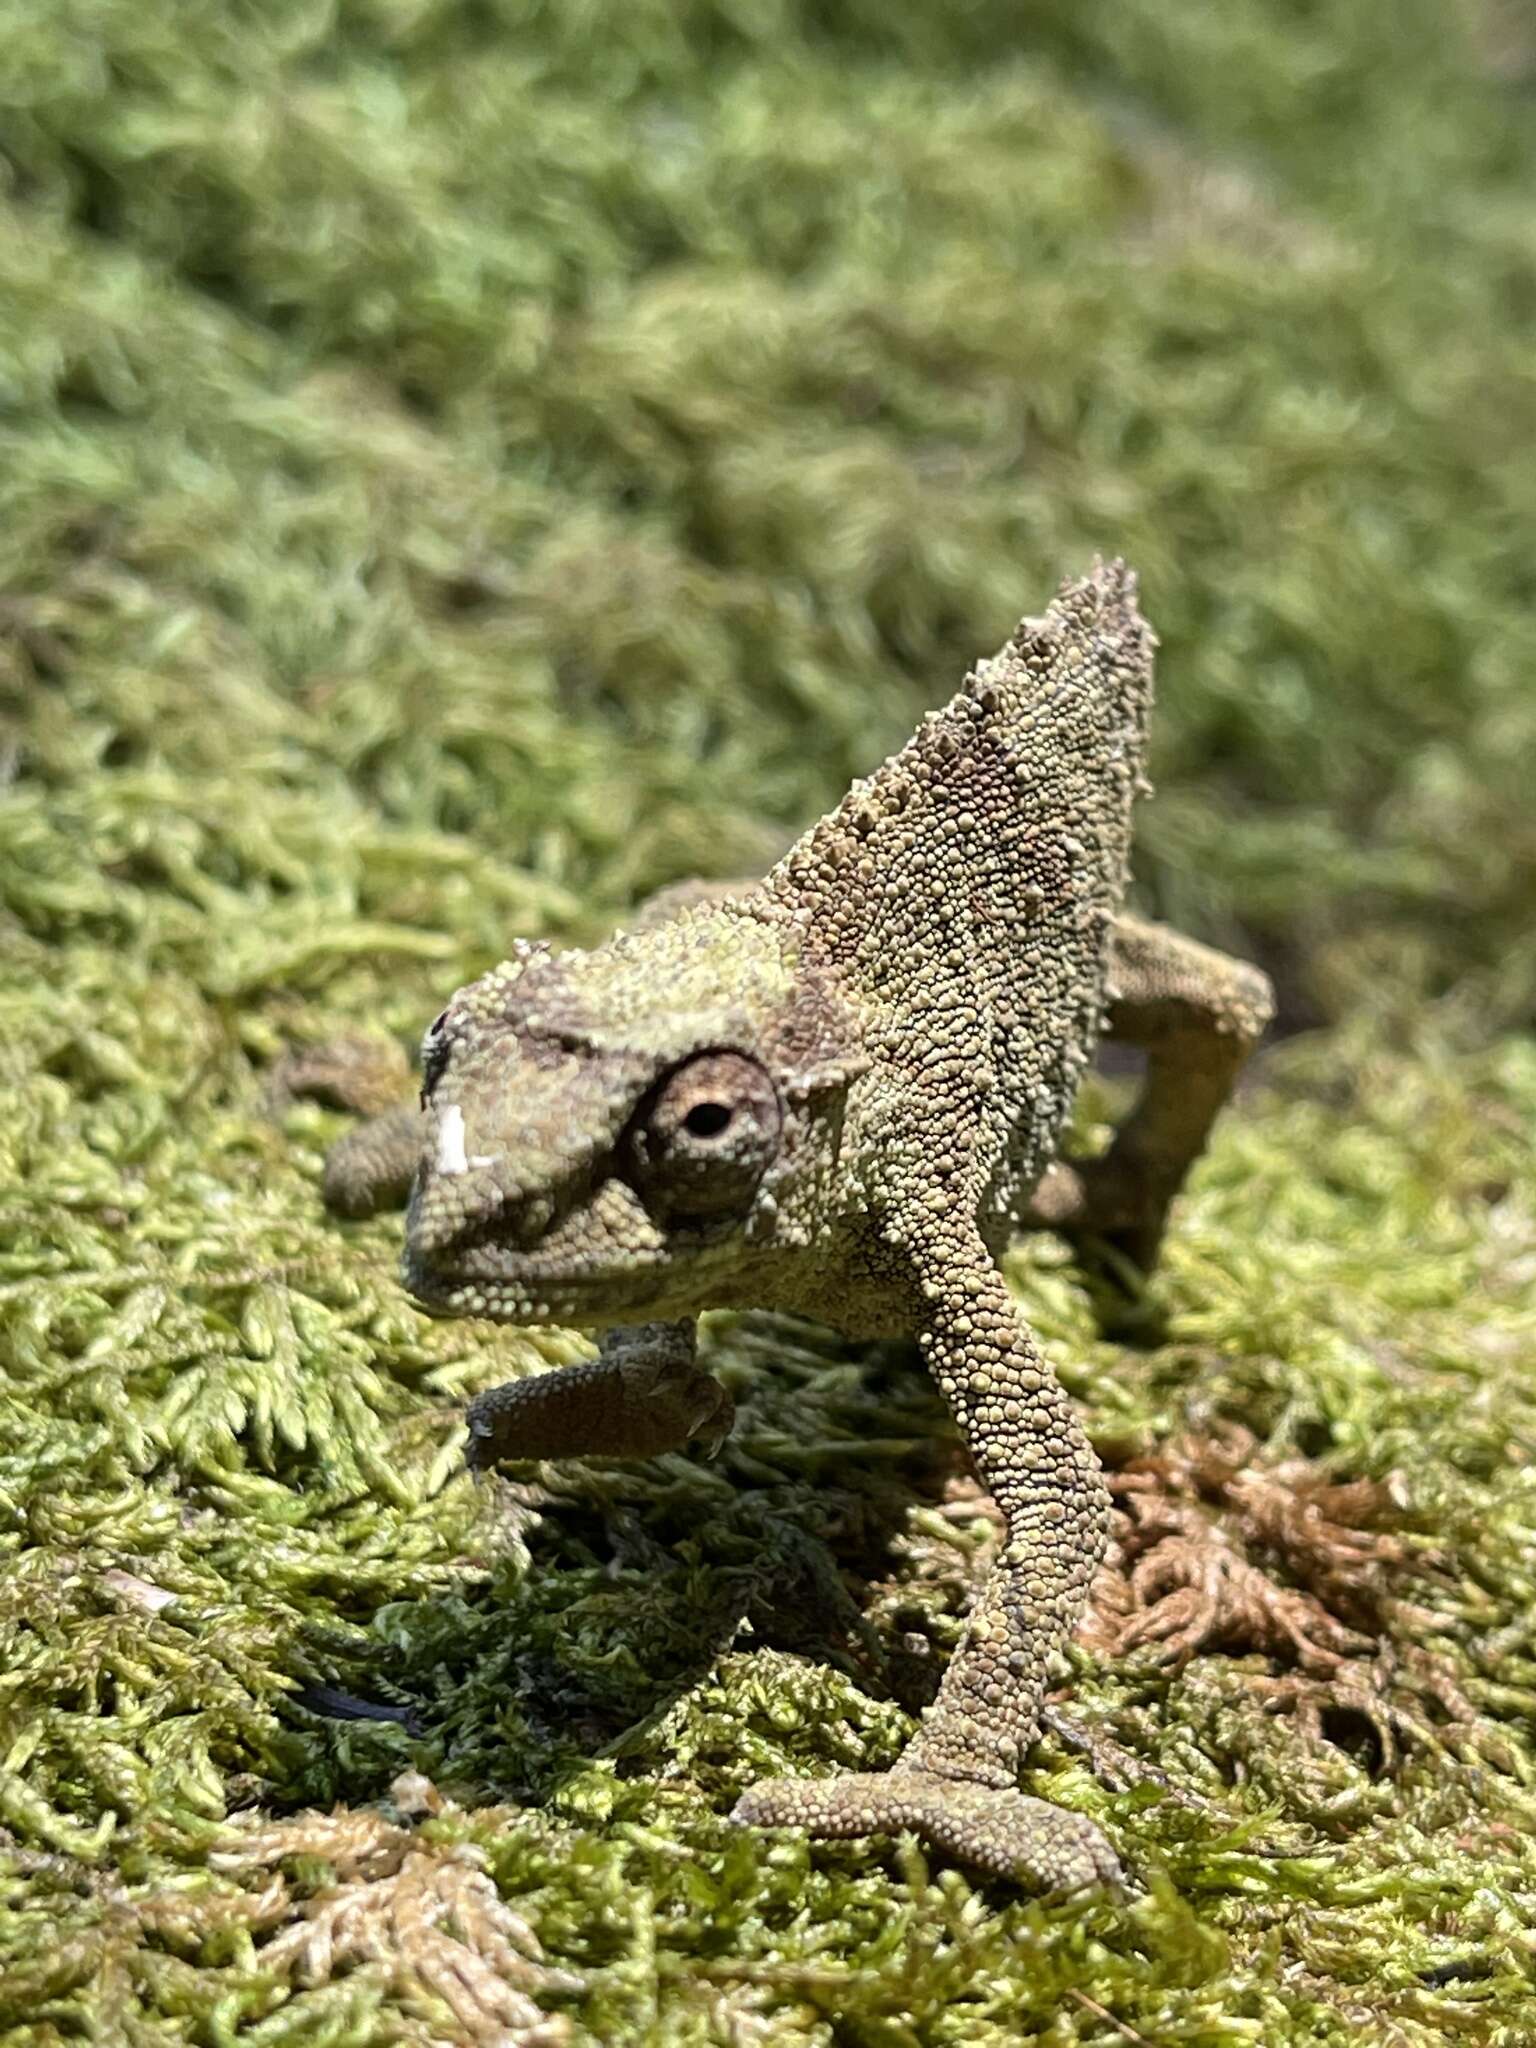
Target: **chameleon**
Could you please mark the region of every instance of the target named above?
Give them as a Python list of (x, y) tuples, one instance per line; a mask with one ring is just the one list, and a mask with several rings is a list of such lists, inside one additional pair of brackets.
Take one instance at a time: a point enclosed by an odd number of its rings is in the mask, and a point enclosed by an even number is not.
[[(738, 1821), (834, 1838), (913, 1831), (939, 1853), (1041, 1892), (1121, 1882), (1116, 1850), (1092, 1821), (1021, 1791), (1020, 1764), (1040, 1725), (1050, 1659), (1079, 1621), (1108, 1536), (1108, 1498), (1090, 1442), (1004, 1281), (998, 1258), (1018, 1228), (1052, 1227), (1151, 1267), (1175, 1196), (1273, 1008), (1262, 972), (1122, 909), (1151, 706), (1155, 636), (1139, 610), (1134, 572), (1100, 560), (967, 675), (959, 691), (754, 885), (667, 893), (651, 913), (590, 951), (519, 941), (506, 962), (457, 992), (424, 1036), (419, 1105), (385, 1111), (333, 1148), (323, 1184), (332, 1208), (355, 1216), (409, 1195), (403, 1279), (428, 1312), (601, 1331), (596, 1358), (486, 1391), (468, 1409), (470, 1466), (581, 1456), (638, 1458), (721, 1441), (733, 1422), (730, 1395), (699, 1361), (695, 1318), (709, 1307), (765, 1308), (830, 1322), (852, 1338), (913, 1337), (1007, 1526), (1000, 1554), (918, 1732), (890, 1771), (759, 1782), (734, 1807)], [(1056, 1157), (1079, 1080), (1102, 1032), (1144, 1054), (1142, 1089), (1098, 1160)]]

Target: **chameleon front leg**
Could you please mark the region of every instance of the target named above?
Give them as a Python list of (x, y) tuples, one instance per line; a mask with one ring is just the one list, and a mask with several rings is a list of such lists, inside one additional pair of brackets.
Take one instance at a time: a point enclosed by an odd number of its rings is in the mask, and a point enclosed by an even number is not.
[(1006, 1517), (1006, 1544), (918, 1736), (889, 1773), (760, 1782), (737, 1802), (735, 1818), (764, 1825), (799, 1826), (820, 1837), (913, 1830), (941, 1851), (1037, 1890), (1057, 1891), (1121, 1877), (1115, 1852), (1092, 1822), (1018, 1791), (1019, 1760), (1038, 1730), (1049, 1656), (1076, 1627), (1107, 1538), (1108, 1499), (1090, 1443), (985, 1249), (961, 1232), (934, 1232), (929, 1219), (919, 1261), (929, 1307), (918, 1343), (965, 1436), (978, 1471)]
[(505, 1461), (586, 1457), (647, 1458), (700, 1442), (711, 1456), (732, 1427), (734, 1408), (726, 1388), (697, 1365), (696, 1322), (692, 1319), (617, 1327), (605, 1333), (597, 1359), (491, 1388), (472, 1401), (467, 1416), (470, 1434), (466, 1458), (473, 1471)]
[(1145, 1272), (1155, 1263), (1171, 1203), (1200, 1153), (1244, 1063), (1274, 1014), (1272, 985), (1260, 970), (1154, 923), (1122, 915), (1115, 921), (1106, 990), (1108, 1038), (1144, 1050), (1148, 1067), (1138, 1100), (1117, 1130), (1109, 1152), (1100, 1160), (1060, 1162), (1049, 1170), (1031, 1200), (1027, 1222), (1105, 1240)]
[(369, 1217), (382, 1210), (405, 1206), (426, 1131), (426, 1119), (414, 1101), (371, 1116), (332, 1146), (326, 1156), (322, 1184), (323, 1199), (331, 1212), (353, 1219)]
[(409, 1070), (401, 1048), (388, 1039), (346, 1036), (286, 1055), (273, 1070), (266, 1087), (270, 1105), (277, 1110), (296, 1099), (308, 1099), (361, 1116), (365, 1120), (335, 1144), (326, 1155), (323, 1196), (332, 1212), (356, 1219), (405, 1205), (426, 1126), (411, 1088)]

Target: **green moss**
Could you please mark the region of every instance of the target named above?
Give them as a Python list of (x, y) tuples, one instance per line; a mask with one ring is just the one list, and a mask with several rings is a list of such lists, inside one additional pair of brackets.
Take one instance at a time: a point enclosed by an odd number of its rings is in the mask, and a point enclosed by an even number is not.
[[(1536, 1089), (1531, 802), (1536, 269), (1528, 88), (1536, 56), (1499, 8), (1232, 6), (661, 5), (102, 1), (44, 8), (0, 3), (0, 762), (0, 2024), (12, 2041), (373, 2043), (457, 2038), (441, 1985), (285, 1949), (349, 1877), (312, 1833), (242, 1861), (229, 1815), (390, 1802), (419, 1770), (452, 1802), (418, 1831), (453, 1871), (487, 1867), (566, 1970), (531, 1993), (583, 2041), (777, 2044), (1522, 2043), (1536, 2035), (1536, 1572)], [(1138, 861), (1147, 902), (1277, 972), (1289, 1022), (1327, 1027), (1271, 1056), (1185, 1204), (1150, 1306), (1105, 1338), (1083, 1279), (1048, 1240), (1019, 1251), (1015, 1280), (1111, 1464), (1234, 1422), (1339, 1478), (1392, 1479), (1401, 1544), (1376, 1677), (1399, 1734), (1390, 1769), (1363, 1721), (1276, 1712), (1264, 1659), (1204, 1653), (1183, 1670), (1078, 1652), (1069, 1715), (1118, 1745), (1107, 1778), (1058, 1730), (1031, 1760), (1038, 1788), (1103, 1816), (1145, 1889), (1129, 1904), (1040, 1906), (888, 1845), (765, 1843), (722, 1818), (759, 1773), (889, 1761), (957, 1631), (988, 1532), (953, 1496), (954, 1442), (910, 1357), (759, 1319), (716, 1320), (709, 1341), (742, 1419), (718, 1465), (583, 1466), (475, 1488), (459, 1469), (465, 1394), (576, 1353), (577, 1339), (424, 1322), (394, 1283), (397, 1225), (334, 1226), (315, 1195), (331, 1114), (272, 1108), (263, 1076), (280, 1052), (359, 1027), (402, 1040), (519, 931), (589, 935), (654, 884), (759, 866), (1096, 545), (1135, 559), (1164, 642), (1158, 776)], [(324, 1685), (389, 1711), (337, 1719)]]

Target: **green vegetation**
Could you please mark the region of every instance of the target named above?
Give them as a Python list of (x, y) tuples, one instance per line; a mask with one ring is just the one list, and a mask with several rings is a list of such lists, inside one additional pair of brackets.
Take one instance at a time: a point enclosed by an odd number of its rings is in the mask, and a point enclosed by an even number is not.
[[(1536, 2037), (1536, 1130), (1535, 759), (1536, 38), (1499, 0), (1070, 4), (528, 0), (0, 0), (0, 2027), (8, 2044), (540, 2042), (1103, 2048), (1122, 2042), (1521, 2046)], [(896, 1753), (992, 1539), (915, 1362), (763, 1319), (718, 1320), (711, 1343), (743, 1417), (718, 1465), (580, 1466), (474, 1488), (458, 1469), (465, 1393), (578, 1350), (579, 1339), (426, 1323), (394, 1283), (398, 1225), (328, 1222), (315, 1183), (339, 1116), (273, 1101), (274, 1062), (344, 1030), (409, 1042), (449, 989), (532, 930), (591, 937), (652, 885), (761, 865), (1096, 546), (1136, 560), (1164, 644), (1157, 777), (1138, 868), (1148, 905), (1272, 967), (1292, 1026), (1198, 1179), (1140, 1329), (1101, 1336), (1085, 1282), (1050, 1239), (1020, 1250), (1019, 1287), (1116, 1475), (1128, 1545), (1032, 1779), (1105, 1817), (1144, 1889), (1132, 1902), (1035, 1904), (889, 1845), (764, 1843), (722, 1818), (750, 1777)], [(308, 1688), (330, 1685), (397, 1717), (337, 1719)], [(1196, 1652), (1181, 1664), (1117, 1643), (1139, 1625)]]

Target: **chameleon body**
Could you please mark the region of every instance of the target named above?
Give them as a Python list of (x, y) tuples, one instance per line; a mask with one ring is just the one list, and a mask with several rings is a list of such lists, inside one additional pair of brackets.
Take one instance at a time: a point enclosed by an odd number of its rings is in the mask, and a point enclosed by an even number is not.
[[(1092, 1450), (996, 1263), (1012, 1231), (1038, 1223), (1108, 1239), (1144, 1267), (1154, 1258), (1168, 1206), (1271, 1007), (1259, 972), (1120, 912), (1151, 702), (1153, 636), (1137, 609), (1134, 576), (1117, 562), (1068, 585), (797, 844), (758, 886), (681, 902), (586, 953), (520, 944), (511, 960), (457, 993), (424, 1042), (422, 1108), (361, 1128), (332, 1155), (326, 1187), (335, 1206), (357, 1214), (410, 1180), (406, 1284), (433, 1311), (606, 1330), (595, 1361), (491, 1390), (470, 1408), (472, 1463), (576, 1455), (645, 1456), (725, 1433), (730, 1398), (696, 1360), (693, 1317), (710, 1306), (763, 1307), (817, 1317), (857, 1337), (913, 1336), (1007, 1522), (1006, 1543), (919, 1733), (891, 1772), (759, 1783), (737, 1805), (741, 1820), (838, 1836), (914, 1829), (941, 1851), (1044, 1890), (1117, 1877), (1115, 1852), (1094, 1825), (1018, 1790), (1019, 1761), (1037, 1729), (1050, 1655), (1074, 1630), (1106, 1540), (1107, 1500)], [(1103, 1027), (1147, 1053), (1147, 1081), (1105, 1159), (1079, 1166), (1053, 1162), (1079, 1079)]]

